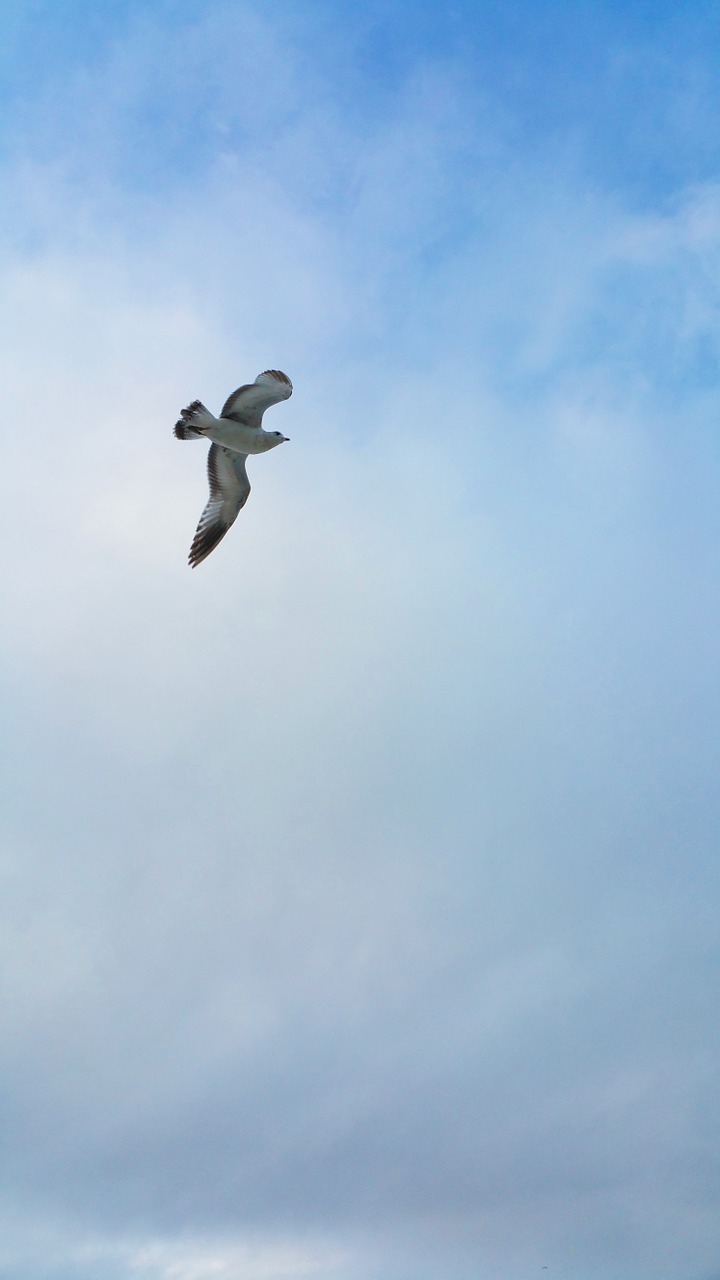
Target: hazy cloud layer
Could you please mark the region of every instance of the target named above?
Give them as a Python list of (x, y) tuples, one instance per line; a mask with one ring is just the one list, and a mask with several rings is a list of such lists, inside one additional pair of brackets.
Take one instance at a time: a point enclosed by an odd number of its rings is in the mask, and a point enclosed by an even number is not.
[[(88, 23), (79, 3), (60, 25), (43, 4), (10, 31), (20, 55), (47, 21), (37, 86), (10, 76), (4, 174), (12, 199), (2, 218), (5, 569), (11, 606), (2, 644), (8, 736), (2, 875), (3, 1275), (24, 1280), (290, 1280), (515, 1280), (541, 1272), (599, 1280), (713, 1280), (720, 1267), (717, 1075), (718, 351), (720, 188), (706, 113), (716, 89), (702, 49), (712, 15), (701, 6), (683, 21), (659, 3), (643, 23), (547, 5), (549, 35), (567, 26), (565, 52), (588, 47), (588, 79), (607, 95), (591, 109), (582, 70), (557, 78), (563, 48), (528, 44), (529, 6), (457, 6), (442, 35), (428, 13), (409, 31), (405, 5), (376, 4), (361, 18), (321, 3), (198, 7), (155, 3)], [(251, 466), (253, 496), (232, 534), (196, 573), (184, 561), (204, 495), (203, 450), (172, 439), (176, 411), (197, 394), (215, 409), (232, 387), (268, 365), (288, 369), (297, 392), (273, 413), (292, 444)], [(642, 99), (628, 108), (638, 67), (662, 120), (674, 103), (674, 128), (659, 145)], [(529, 83), (541, 86), (534, 124)]]

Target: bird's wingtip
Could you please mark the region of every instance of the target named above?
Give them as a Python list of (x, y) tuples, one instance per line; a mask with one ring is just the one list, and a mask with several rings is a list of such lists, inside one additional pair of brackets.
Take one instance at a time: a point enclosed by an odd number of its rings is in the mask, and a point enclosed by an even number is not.
[(291, 380), (285, 373), (279, 370), (269, 369), (259, 374), (255, 381), (256, 383), (272, 379), (273, 383), (279, 384), (276, 388), (283, 396), (283, 398), (288, 398), (292, 395), (293, 387)]

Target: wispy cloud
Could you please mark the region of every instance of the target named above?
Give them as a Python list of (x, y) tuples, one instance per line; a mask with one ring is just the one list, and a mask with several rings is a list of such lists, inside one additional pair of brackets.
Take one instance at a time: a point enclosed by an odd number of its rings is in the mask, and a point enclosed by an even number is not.
[[(6, 163), (15, 196), (0, 262), (11, 329), (4, 346), (7, 577), (14, 604), (2, 644), (9, 725), (3, 962), (10, 993), (4, 1015), (8, 1272), (36, 1277), (278, 1277), (515, 1277), (548, 1264), (601, 1280), (622, 1273), (696, 1280), (715, 1266), (718, 1244), (713, 1100), (716, 792), (717, 472), (714, 378), (718, 340), (719, 188), (703, 177), (647, 198), (578, 160), (592, 133), (536, 138), (517, 105), (456, 46), (421, 46), (362, 73), (373, 35), (318, 6), (269, 14), (208, 4), (196, 16), (159, 6), (88, 42), (82, 68), (68, 56), (15, 115), (19, 141)], [(196, 394), (217, 408), (230, 388), (268, 364), (288, 369), (297, 391), (280, 412), (292, 444), (253, 468), (254, 494), (232, 535), (195, 574), (184, 557), (204, 491), (203, 450), (171, 438), (176, 411)], [(362, 101), (361, 76), (382, 82), (382, 109)]]

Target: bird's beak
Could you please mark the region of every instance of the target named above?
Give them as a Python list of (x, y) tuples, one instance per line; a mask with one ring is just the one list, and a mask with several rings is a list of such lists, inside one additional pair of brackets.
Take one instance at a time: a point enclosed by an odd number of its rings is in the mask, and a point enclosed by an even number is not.
[(289, 439), (291, 439), (287, 437), (283, 437), (283, 442), (289, 442)]

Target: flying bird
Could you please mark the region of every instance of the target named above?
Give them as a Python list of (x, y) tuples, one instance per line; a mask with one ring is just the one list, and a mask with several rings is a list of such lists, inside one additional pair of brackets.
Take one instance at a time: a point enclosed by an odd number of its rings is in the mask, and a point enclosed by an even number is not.
[(279, 370), (267, 370), (257, 376), (253, 383), (244, 385), (231, 394), (224, 405), (219, 418), (214, 417), (198, 399), (182, 411), (174, 429), (175, 436), (180, 440), (207, 439), (212, 442), (208, 453), (207, 470), (210, 494), (196, 530), (189, 554), (188, 564), (194, 568), (206, 558), (226, 534), (249, 497), (251, 488), (246, 471), (246, 456), (266, 452), (289, 439), (278, 431), (269, 432), (262, 429), (262, 417), (267, 408), (290, 397), (293, 389), (290, 379)]

